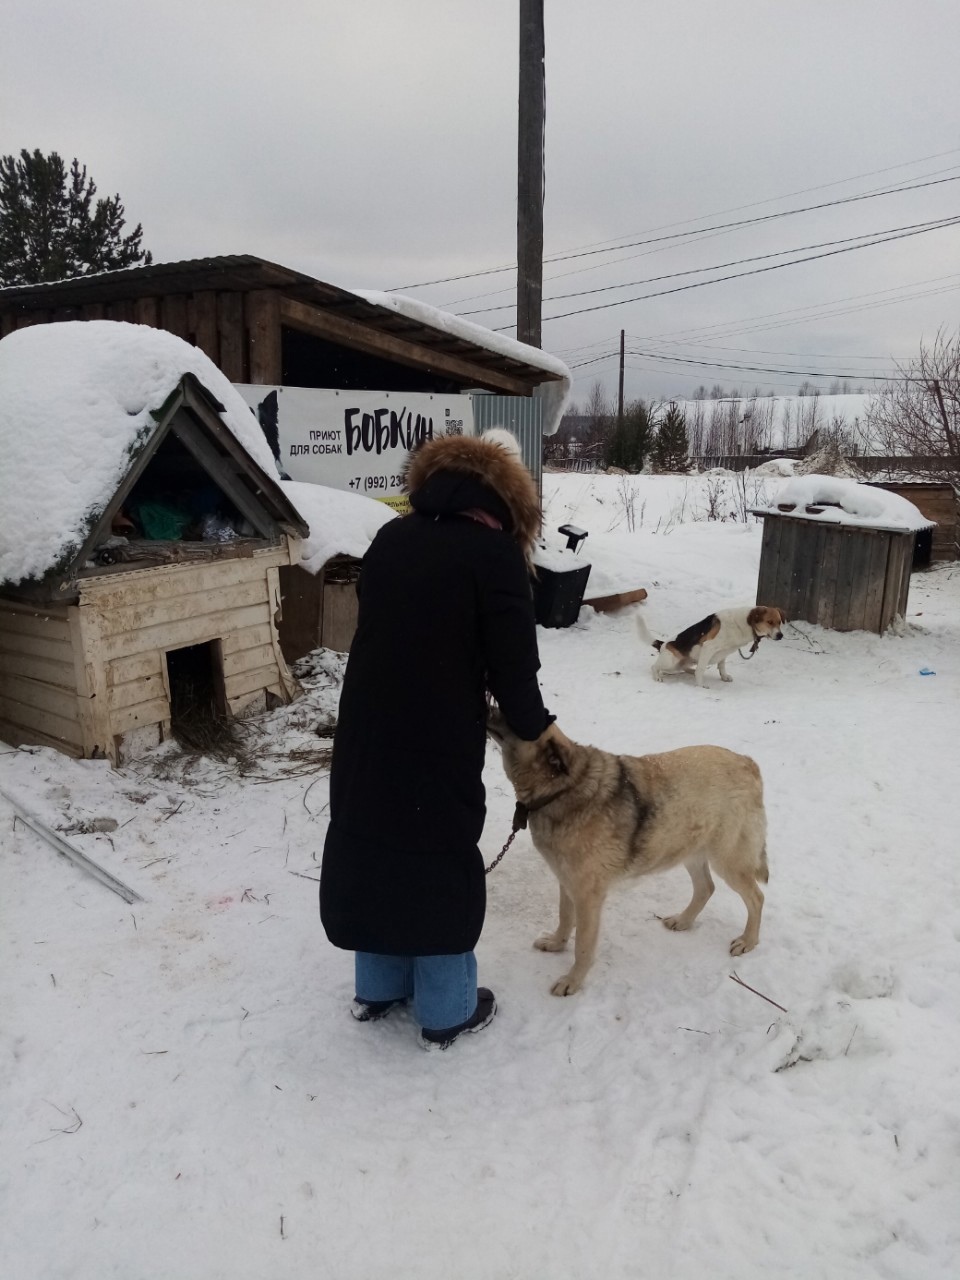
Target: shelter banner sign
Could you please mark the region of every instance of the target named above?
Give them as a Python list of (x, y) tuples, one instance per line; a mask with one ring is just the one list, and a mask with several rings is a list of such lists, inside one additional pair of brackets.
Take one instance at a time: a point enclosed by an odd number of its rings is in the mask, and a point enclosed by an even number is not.
[(425, 440), (444, 435), (473, 435), (475, 431), (472, 401), (469, 395), (359, 391), (237, 384), (237, 389), (256, 414), (282, 474), (285, 478), (347, 490), (383, 501), (400, 510), (410, 509), (402, 490), (402, 471), (409, 451)]

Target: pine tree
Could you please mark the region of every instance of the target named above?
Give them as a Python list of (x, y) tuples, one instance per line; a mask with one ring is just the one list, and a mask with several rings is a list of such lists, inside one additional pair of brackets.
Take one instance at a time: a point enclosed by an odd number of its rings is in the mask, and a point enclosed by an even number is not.
[(152, 255), (141, 248), (142, 225), (124, 236), (125, 211), (119, 196), (95, 200), (97, 186), (75, 157), (68, 171), (56, 151), (45, 157), (38, 149), (31, 154), (24, 148), (18, 158), (12, 155), (0, 157), (0, 286), (9, 286), (39, 283), (152, 262)]
[(688, 465), (689, 446), (684, 414), (675, 402), (671, 402), (658, 427), (653, 452), (654, 466), (658, 472), (686, 472)]
[(641, 399), (625, 406), (622, 420), (615, 425), (609, 438), (605, 461), (607, 467), (613, 466), (632, 473), (638, 473), (642, 470), (645, 458), (650, 451), (653, 441), (653, 426), (649, 410)]

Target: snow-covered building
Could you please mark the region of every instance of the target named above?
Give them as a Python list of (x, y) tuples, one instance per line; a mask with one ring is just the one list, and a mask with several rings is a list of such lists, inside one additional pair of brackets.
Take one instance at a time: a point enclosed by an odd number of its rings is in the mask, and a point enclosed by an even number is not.
[(478, 392), (478, 428), (504, 424), (519, 436), (524, 460), (535, 476), (540, 477), (543, 435), (554, 435), (571, 391), (571, 375), (562, 361), (548, 353), (406, 296), (379, 292), (351, 291), (252, 255), (231, 255), (138, 267), (41, 284), (0, 288), (0, 337), (19, 327), (68, 320), (114, 319), (164, 329), (200, 348), (231, 383), (307, 389), (372, 390), (384, 392), (458, 394)]
[(308, 526), (276, 475), (273, 457), (254, 414), (204, 353), (169, 333), (131, 324), (93, 321), (28, 327), (0, 340), (0, 737), (13, 744), (42, 743), (79, 757), (102, 756), (120, 764), (167, 737), (180, 718), (199, 707), (219, 716), (238, 715), (293, 696), (296, 686), (280, 649), (280, 569), (297, 563)]

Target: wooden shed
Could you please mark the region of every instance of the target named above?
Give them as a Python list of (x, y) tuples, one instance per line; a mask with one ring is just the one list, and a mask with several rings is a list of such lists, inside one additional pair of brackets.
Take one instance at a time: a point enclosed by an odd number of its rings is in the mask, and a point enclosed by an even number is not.
[(800, 619), (839, 631), (866, 630), (881, 634), (905, 617), (916, 534), (930, 524), (911, 503), (895, 495), (881, 496), (868, 486), (833, 476), (807, 475), (790, 480), (780, 493), (777, 506), (753, 511), (764, 523), (757, 594), (757, 603), (779, 606), (792, 619)]
[[(475, 325), (455, 327), (410, 314), (249, 254), (143, 266), (42, 284), (0, 288), (0, 336), (24, 326), (69, 320), (114, 319), (164, 329), (200, 348), (231, 382), (306, 387), (458, 393), (477, 388), (505, 395), (529, 397), (540, 387), (558, 387), (565, 379), (558, 362), (534, 349), (505, 341)], [(558, 399), (555, 419), (543, 424), (547, 435), (557, 429), (561, 404)]]
[[(118, 765), (165, 739), (200, 702), (220, 716), (240, 715), (292, 697), (297, 689), (279, 644), (280, 570), (296, 562), (307, 526), (271, 472), (269, 451), (249, 410), (206, 358), (170, 336), (113, 324), (60, 326), (0, 341), (0, 432), (5, 452), (0, 530), (0, 736), (8, 742), (50, 745), (78, 757), (103, 756)], [(76, 474), (77, 453), (87, 459), (91, 476)]]
[(960, 559), (960, 498), (954, 485), (949, 480), (932, 478), (928, 480), (901, 480), (867, 481), (873, 486), (899, 495), (912, 503), (931, 523), (931, 527), (918, 533), (913, 566), (920, 569), (931, 564)]
[[(487, 391), (502, 417), (503, 397), (539, 398), (543, 415), (518, 412), (524, 428), (519, 432), (525, 463), (539, 477), (543, 437), (556, 431), (570, 387), (569, 373), (559, 361), (543, 352), (405, 299), (358, 294), (252, 255), (230, 255), (132, 268), (43, 284), (0, 289), (0, 337), (20, 328), (65, 321), (120, 320), (166, 330), (202, 350), (231, 383), (289, 387), (452, 394)], [(296, 566), (280, 574), (284, 608), (280, 631), (288, 661), (320, 643), (348, 649), (355, 624), (355, 591), (344, 581), (345, 565), (340, 558), (326, 570), (313, 575)]]

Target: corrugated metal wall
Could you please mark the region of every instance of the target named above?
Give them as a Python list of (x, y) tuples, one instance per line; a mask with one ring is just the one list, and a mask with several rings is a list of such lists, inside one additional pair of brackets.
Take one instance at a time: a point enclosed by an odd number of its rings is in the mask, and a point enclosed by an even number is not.
[(504, 427), (513, 433), (520, 443), (523, 459), (539, 487), (541, 483), (543, 443), (542, 430), (542, 401), (537, 397), (517, 397), (475, 392), (471, 394), (477, 434), (496, 426)]

